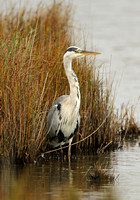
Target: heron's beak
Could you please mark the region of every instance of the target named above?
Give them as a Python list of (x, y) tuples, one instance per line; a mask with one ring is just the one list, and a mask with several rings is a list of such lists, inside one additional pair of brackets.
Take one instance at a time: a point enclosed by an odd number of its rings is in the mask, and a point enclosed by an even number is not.
[(85, 56), (90, 55), (98, 55), (102, 53), (89, 51), (81, 50), (79, 53)]

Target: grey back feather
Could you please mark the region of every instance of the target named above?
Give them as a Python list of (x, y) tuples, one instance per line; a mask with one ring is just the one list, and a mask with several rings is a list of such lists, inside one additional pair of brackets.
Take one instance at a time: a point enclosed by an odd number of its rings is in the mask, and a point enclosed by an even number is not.
[(50, 110), (47, 117), (47, 132), (50, 137), (50, 143), (53, 147), (57, 147), (61, 142), (60, 143), (61, 139), (63, 141), (62, 144), (70, 142), (69, 141), (70, 137), (73, 137), (77, 131), (80, 123), (80, 120), (79, 109), (78, 112), (74, 112), (75, 106), (70, 101), (70, 96), (68, 95), (64, 95), (60, 97), (55, 101)]
[[(56, 135), (55, 130), (57, 130), (58, 126), (59, 121), (58, 123), (57, 105), (61, 103), (62, 101), (68, 97), (68, 95), (63, 95), (58, 98), (56, 100), (53, 104), (50, 110), (49, 111), (47, 118), (47, 128), (48, 134), (52, 137), (54, 137)], [(54, 131), (52, 129), (53, 127)]]

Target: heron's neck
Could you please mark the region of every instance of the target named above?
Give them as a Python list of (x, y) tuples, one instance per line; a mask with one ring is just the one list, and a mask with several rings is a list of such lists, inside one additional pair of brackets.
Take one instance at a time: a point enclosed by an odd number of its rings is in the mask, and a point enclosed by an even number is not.
[(66, 74), (66, 76), (67, 76), (70, 87), (70, 98), (78, 100), (80, 103), (80, 97), (81, 99), (79, 85), (78, 79), (75, 73), (72, 69), (72, 60), (68, 59), (64, 59), (64, 60), (63, 62)]

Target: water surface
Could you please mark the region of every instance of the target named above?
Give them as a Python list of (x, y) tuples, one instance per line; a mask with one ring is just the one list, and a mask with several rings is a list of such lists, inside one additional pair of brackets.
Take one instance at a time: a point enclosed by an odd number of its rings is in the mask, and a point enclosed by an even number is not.
[(76, 40), (77, 44), (83, 43), (81, 39), (80, 34), (85, 36), (88, 48), (92, 48), (96, 49), (102, 53), (96, 60), (103, 65), (108, 73), (110, 73), (110, 67), (111, 69), (111, 76), (114, 81), (114, 91), (117, 84), (117, 89), (116, 91), (117, 95), (115, 104), (116, 108), (120, 108), (122, 104), (136, 107), (135, 112), (135, 116), (136, 120), (140, 122), (140, 57), (140, 38), (139, 40), (140, 32), (140, 0), (134, 0), (133, 1), (127, 0), (92, 0), (80, 0), (80, 4), (78, 0), (73, 0), (74, 10), (75, 8), (74, 26), (78, 36)]
[[(0, 172), (0, 199), (5, 200), (10, 200), (12, 199), (17, 200), (21, 199), (31, 200), (38, 199), (42, 200), (47, 199), (51, 200), (56, 199), (72, 199), (76, 200), (103, 199), (118, 199), (129, 200), (127, 199), (139, 200), (140, 194), (140, 161), (139, 157), (140, 153), (139, 140), (133, 142), (125, 143), (123, 150), (119, 150), (115, 152), (91, 156), (84, 156), (76, 157), (72, 158), (70, 167), (67, 161), (61, 162), (57, 160), (49, 160), (45, 162), (47, 163), (41, 165), (37, 164), (33, 164), (22, 167), (18, 166), (8, 167), (1, 167)], [(113, 181), (100, 180), (102, 181), (90, 181), (87, 177), (87, 172), (89, 169), (94, 170), (95, 164), (99, 166), (102, 165), (102, 167), (107, 173), (112, 175), (118, 178), (112, 182)]]

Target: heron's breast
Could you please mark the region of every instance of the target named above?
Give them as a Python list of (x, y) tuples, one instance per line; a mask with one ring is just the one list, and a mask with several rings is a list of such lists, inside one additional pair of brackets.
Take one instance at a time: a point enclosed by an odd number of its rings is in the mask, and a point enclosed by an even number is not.
[(74, 134), (75, 132), (76, 127), (77, 129), (77, 125), (78, 119), (77, 119), (73, 121), (71, 120), (67, 120), (67, 122), (62, 124), (61, 129), (64, 134), (65, 137), (69, 138), (71, 134)]
[(62, 106), (62, 108), (61, 112), (62, 118), (64, 117), (65, 118), (70, 122), (68, 123), (73, 123), (74, 120), (75, 122), (75, 118), (76, 120), (79, 114), (80, 105), (79, 101), (76, 101), (70, 104), (69, 103)]

